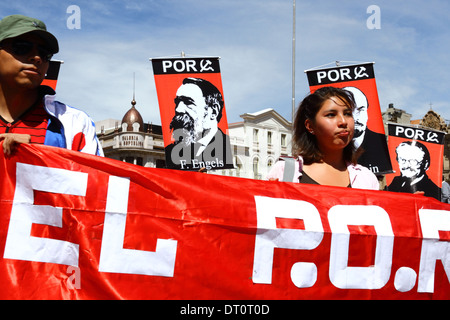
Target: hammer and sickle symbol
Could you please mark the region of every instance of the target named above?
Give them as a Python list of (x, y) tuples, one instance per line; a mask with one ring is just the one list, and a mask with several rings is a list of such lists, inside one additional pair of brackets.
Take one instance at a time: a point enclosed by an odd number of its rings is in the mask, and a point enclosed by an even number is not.
[(209, 60), (201, 60), (200, 64), (201, 68), (200, 72), (210, 71), (214, 71), (213, 67), (211, 66), (212, 64), (213, 63)]
[(429, 132), (427, 135), (427, 140), (428, 142), (432, 142), (439, 143), (438, 136), (438, 134), (437, 133)]
[(363, 72), (367, 70), (366, 69), (364, 66), (360, 66), (362, 67), (359, 67), (359, 71), (357, 70), (358, 68), (355, 68), (355, 79), (361, 78), (364, 77), (369, 77), (369, 75), (365, 72)]

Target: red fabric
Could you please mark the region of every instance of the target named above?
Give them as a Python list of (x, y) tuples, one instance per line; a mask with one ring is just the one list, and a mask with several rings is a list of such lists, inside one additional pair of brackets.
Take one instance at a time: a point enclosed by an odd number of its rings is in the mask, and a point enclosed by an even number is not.
[(80, 151), (85, 147), (86, 143), (85, 137), (84, 133), (81, 132), (77, 134), (74, 137), (71, 150)]
[(3, 118), (0, 117), (0, 133), (5, 133), (28, 134), (31, 136), (31, 143), (38, 144), (44, 144), (48, 122), (49, 116), (45, 110), (42, 102), (41, 102), (29, 110), (16, 121), (12, 123), (5, 122)]
[[(15, 155), (8, 159), (0, 158), (1, 190), (0, 213), (0, 299), (450, 299), (449, 275), (445, 274), (444, 267), (450, 272), (450, 261), (445, 260), (445, 251), (449, 257), (449, 205), (418, 195), (253, 180), (161, 169), (146, 168), (68, 150), (38, 145), (20, 145)], [(341, 271), (336, 266), (342, 257), (348, 257), (348, 267), (360, 267), (364, 271), (376, 264), (383, 265), (382, 272), (387, 272), (386, 283), (377, 289), (341, 288), (330, 279)], [(56, 250), (53, 257), (47, 245), (29, 251), (23, 250), (32, 242), (51, 239), (78, 245), (66, 250)], [(256, 248), (263, 249), (265, 258), (273, 252), (273, 257), (260, 265), (270, 271), (269, 283), (261, 283), (255, 275)], [(39, 256), (52, 260), (70, 258), (70, 252), (77, 252), (74, 267), (62, 262), (37, 262)], [(128, 271), (124, 270), (126, 264), (113, 259), (116, 240), (120, 245), (120, 252), (130, 264)], [(139, 255), (154, 252), (165, 253), (140, 265), (135, 262)], [(434, 288), (425, 292), (419, 292), (420, 278), (426, 278), (434, 280)], [(370, 216), (371, 212), (378, 222), (376, 226), (354, 223), (360, 217)], [(55, 214), (51, 227), (49, 222), (31, 223), (30, 229), (22, 228), (28, 219), (36, 221)], [(348, 254), (339, 226), (348, 222)], [(275, 217), (273, 229), (268, 232), (263, 223), (272, 213)], [(278, 232), (282, 236), (263, 243), (262, 238)], [(272, 242), (288, 242), (288, 238), (294, 239), (291, 243), (272, 249)], [(416, 274), (410, 289), (404, 278)], [(420, 271), (421, 262), (435, 271)], [(430, 230), (437, 228), (436, 239), (430, 239)], [(391, 258), (386, 244), (393, 241)], [(317, 271), (315, 281), (312, 273), (311, 262)], [(390, 227), (394, 237), (383, 235)], [(396, 281), (408, 289), (397, 290)], [(121, 236), (120, 219), (126, 222)], [(442, 261), (432, 256), (441, 251)], [(379, 276), (372, 275), (361, 280), (373, 280)], [(60, 217), (55, 213), (58, 207), (63, 209)], [(21, 250), (28, 259), (17, 257)], [(430, 218), (437, 215), (439, 226)], [(171, 255), (175, 259), (171, 274)], [(375, 257), (378, 249), (380, 256), (382, 263)], [(302, 276), (308, 283), (302, 288)], [(303, 248), (284, 248), (290, 245)]]

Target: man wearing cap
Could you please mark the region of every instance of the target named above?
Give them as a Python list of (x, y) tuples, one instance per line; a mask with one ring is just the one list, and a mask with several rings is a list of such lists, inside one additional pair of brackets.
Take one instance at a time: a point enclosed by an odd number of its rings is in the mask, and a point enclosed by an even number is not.
[(59, 51), (58, 41), (51, 33), (47, 31), (46, 26), (42, 21), (21, 15), (11, 15), (0, 20), (0, 141), (3, 141), (3, 150), (7, 156), (13, 153), (16, 143), (33, 143), (65, 148), (97, 155), (103, 156), (103, 152), (96, 135), (93, 121), (83, 112), (55, 100), (55, 92), (49, 87), (41, 85), (47, 72), (52, 55)]

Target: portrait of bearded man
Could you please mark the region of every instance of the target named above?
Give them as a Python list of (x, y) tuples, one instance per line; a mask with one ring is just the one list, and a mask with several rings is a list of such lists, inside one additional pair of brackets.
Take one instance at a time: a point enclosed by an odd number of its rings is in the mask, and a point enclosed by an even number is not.
[(210, 169), (220, 169), (233, 168), (230, 143), (228, 135), (223, 132), (218, 125), (222, 117), (222, 113), (224, 106), (223, 96), (220, 92), (213, 84), (206, 80), (197, 78), (185, 78), (176, 93), (175, 101), (175, 114), (170, 123), (170, 128), (174, 142), (166, 147), (166, 163), (168, 168), (182, 169), (187, 170), (197, 170), (203, 167)]

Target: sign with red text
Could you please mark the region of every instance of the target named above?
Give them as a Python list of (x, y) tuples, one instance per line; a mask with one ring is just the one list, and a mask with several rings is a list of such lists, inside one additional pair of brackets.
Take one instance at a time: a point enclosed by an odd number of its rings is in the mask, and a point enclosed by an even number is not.
[(232, 300), (367, 299), (450, 299), (450, 206), (430, 197), (383, 191), (372, 191), (271, 181), (262, 181), (175, 170), (147, 168), (68, 150), (36, 145), (20, 145), (15, 155), (6, 159), (1, 155), (0, 248), (0, 299), (185, 299)]
[(234, 169), (233, 160), (228, 132), (228, 125), (220, 71), (219, 58), (172, 58), (152, 59), (155, 82), (160, 110), (167, 168), (191, 171), (197, 171), (202, 168), (209, 170)]
[(354, 65), (332, 67), (324, 69), (312, 69), (306, 71), (311, 93), (324, 86), (331, 86), (345, 89), (351, 92), (355, 98), (356, 108), (353, 113), (355, 121), (355, 128), (354, 143), (356, 148), (362, 148), (364, 151), (358, 161), (362, 165), (367, 167), (374, 173), (378, 175), (392, 172), (392, 165), (390, 161), (385, 132), (377, 90), (373, 63), (366, 63)]

